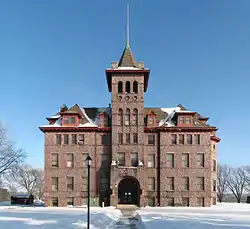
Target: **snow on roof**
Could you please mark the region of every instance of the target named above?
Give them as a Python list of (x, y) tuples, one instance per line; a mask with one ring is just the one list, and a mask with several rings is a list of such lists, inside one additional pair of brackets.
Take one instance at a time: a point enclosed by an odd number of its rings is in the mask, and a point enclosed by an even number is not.
[(175, 125), (172, 121), (172, 119), (175, 113), (179, 111), (180, 111), (181, 108), (180, 107), (177, 107), (173, 108), (161, 108), (162, 111), (166, 113), (167, 113), (166, 118), (162, 120), (159, 122), (159, 126), (165, 125), (168, 126), (175, 126)]
[(60, 117), (62, 115), (55, 115), (47, 118), (51, 119), (56, 119)]
[(88, 122), (88, 123), (83, 124), (79, 124), (78, 127), (97, 127), (97, 125), (93, 124)]
[(139, 70), (139, 68), (133, 67), (119, 67), (116, 69), (123, 70)]
[(92, 126), (98, 127), (97, 126), (93, 121), (93, 120), (90, 119), (86, 113), (84, 109), (85, 108), (81, 108), (81, 110), (86, 119), (87, 119), (89, 125), (90, 124)]
[(62, 126), (56, 123), (53, 124), (47, 125), (43, 125), (39, 127), (60, 127)]

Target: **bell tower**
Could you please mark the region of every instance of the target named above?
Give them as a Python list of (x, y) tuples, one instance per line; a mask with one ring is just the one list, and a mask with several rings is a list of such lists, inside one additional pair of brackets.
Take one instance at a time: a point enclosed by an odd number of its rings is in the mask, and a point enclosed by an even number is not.
[[(140, 191), (145, 185), (143, 179), (144, 144), (144, 93), (147, 89), (150, 70), (144, 68), (144, 63), (135, 61), (129, 42), (128, 8), (127, 11), (127, 34), (126, 45), (119, 61), (111, 63), (111, 68), (106, 69), (106, 77), (109, 90), (112, 94), (112, 143), (110, 181), (110, 188), (112, 189), (111, 204), (117, 205), (123, 197), (125, 191), (119, 189), (119, 183), (127, 177), (131, 177), (137, 185), (137, 191), (132, 192), (133, 203), (139, 205), (142, 201), (140, 198)], [(127, 193), (132, 193), (128, 191)]]

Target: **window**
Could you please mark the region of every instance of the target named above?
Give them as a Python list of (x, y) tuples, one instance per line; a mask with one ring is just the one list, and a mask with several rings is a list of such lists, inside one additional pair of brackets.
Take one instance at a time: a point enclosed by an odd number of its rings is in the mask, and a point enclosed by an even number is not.
[[(82, 176), (82, 190), (84, 193), (82, 194), (86, 195), (87, 194), (85, 193), (88, 189), (88, 184), (87, 180), (88, 180), (87, 176)], [(84, 196), (86, 197), (88, 196)]]
[(186, 122), (186, 124), (191, 124), (191, 117), (189, 116), (187, 116), (185, 120)]
[(184, 134), (179, 134), (179, 144), (184, 144)]
[(138, 153), (132, 153), (130, 154), (131, 160), (131, 166), (133, 167), (137, 167), (138, 165)]
[(67, 145), (69, 144), (69, 136), (70, 135), (66, 134), (64, 136), (64, 144)]
[(216, 167), (216, 161), (217, 160), (213, 159), (213, 171), (217, 171), (216, 170), (217, 165)]
[(205, 205), (205, 199), (203, 197), (199, 197), (198, 199), (197, 197), (197, 206), (202, 207), (206, 206)]
[(155, 145), (155, 135), (148, 135), (148, 145)]
[(216, 180), (213, 180), (213, 191), (216, 192)]
[(149, 154), (148, 157), (148, 167), (150, 168), (154, 168), (155, 166), (155, 154)]
[(99, 119), (100, 121), (99, 125), (101, 128), (105, 127), (104, 122), (105, 116), (104, 118), (104, 113), (103, 113), (99, 115)]
[(174, 198), (173, 197), (169, 197), (168, 199), (167, 197), (167, 206), (174, 206)]
[(188, 207), (189, 205), (189, 198), (187, 197), (183, 197), (182, 200), (182, 206), (184, 207)]
[(52, 153), (52, 168), (57, 168), (59, 164), (59, 162), (58, 158), (59, 158), (57, 153)]
[(118, 83), (118, 93), (122, 93), (123, 91), (123, 84), (120, 80)]
[(172, 153), (168, 153), (167, 156), (167, 167), (174, 168), (174, 154)]
[(153, 207), (155, 207), (155, 197), (149, 196), (147, 197), (148, 201), (148, 206)]
[(184, 191), (188, 191), (189, 189), (189, 177), (183, 177), (182, 179), (183, 185), (183, 189)]
[(204, 167), (204, 163), (205, 165), (204, 160), (204, 153), (197, 153), (197, 167)]
[(53, 207), (58, 207), (58, 197), (52, 197), (51, 199), (51, 203)]
[(184, 124), (184, 117), (179, 117), (179, 124)]
[(155, 191), (155, 178), (153, 177), (149, 177), (148, 180), (148, 191)]
[(108, 154), (101, 154), (101, 165), (103, 166), (107, 166), (108, 164)]
[(77, 143), (77, 135), (76, 134), (72, 134), (72, 145), (76, 145)]
[(133, 123), (134, 125), (138, 125), (138, 111), (139, 110), (135, 109), (133, 111)]
[(133, 142), (134, 144), (138, 144), (138, 133), (133, 133)]
[(125, 125), (130, 125), (130, 111), (127, 107), (125, 115)]
[(153, 124), (154, 126), (154, 116), (153, 115), (149, 115), (148, 118), (148, 124), (152, 126)]
[(102, 113), (104, 114), (100, 115), (100, 126), (101, 128), (108, 127), (108, 117), (106, 113)]
[(138, 93), (138, 83), (139, 82), (135, 81), (133, 83), (133, 91), (134, 93)]
[(82, 166), (85, 167), (86, 167), (86, 158), (88, 157), (89, 153), (82, 153)]
[(175, 134), (171, 134), (171, 144), (175, 144), (173, 145), (177, 144), (177, 135)]
[(74, 177), (67, 177), (67, 190), (69, 191), (73, 191), (74, 189)]
[(216, 198), (212, 198), (212, 204), (215, 205), (216, 205)]
[(169, 191), (173, 191), (174, 189), (174, 177), (167, 177), (167, 190)]
[(192, 136), (193, 135), (189, 134), (187, 136), (187, 144), (192, 145)]
[(73, 206), (74, 204), (74, 198), (72, 197), (67, 197), (66, 201), (67, 199), (67, 205), (69, 206)]
[(84, 134), (79, 134), (79, 144), (82, 144), (80, 145), (84, 144)]
[(56, 134), (56, 143), (57, 145), (61, 145), (61, 139), (62, 141), (61, 134)]
[(123, 133), (118, 133), (118, 144), (123, 144)]
[(73, 124), (77, 123), (76, 122), (76, 117), (72, 116), (70, 119), (70, 123)]
[(131, 82), (127, 81), (125, 87), (126, 85), (126, 91), (125, 89), (126, 93), (130, 93), (130, 83)]
[(125, 153), (120, 152), (119, 154), (118, 152), (118, 166), (125, 166)]
[(52, 191), (58, 191), (58, 177), (52, 177)]
[(123, 124), (123, 110), (120, 108), (118, 112), (118, 125), (122, 126)]
[(198, 134), (196, 134), (194, 135), (195, 139), (195, 144), (200, 145), (200, 135)]
[(130, 144), (130, 134), (128, 133), (126, 133), (126, 144)]
[(69, 118), (68, 117), (64, 117), (63, 121), (64, 119), (64, 124), (69, 124)]
[(197, 190), (204, 190), (204, 177), (197, 177)]
[(106, 190), (107, 190), (109, 186), (109, 182), (108, 178), (100, 178), (100, 189), (105, 191)]
[(109, 141), (109, 136), (104, 134), (104, 135), (101, 136), (101, 144), (104, 145), (108, 145)]
[(73, 153), (68, 153), (67, 156), (67, 167), (73, 167), (74, 165), (74, 157)]
[(183, 153), (182, 156), (182, 167), (184, 168), (188, 168), (189, 166), (189, 154), (187, 153)]

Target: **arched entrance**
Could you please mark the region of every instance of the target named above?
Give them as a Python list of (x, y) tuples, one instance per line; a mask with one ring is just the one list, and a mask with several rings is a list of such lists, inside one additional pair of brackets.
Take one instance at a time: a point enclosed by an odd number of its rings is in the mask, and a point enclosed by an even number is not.
[(120, 181), (120, 182), (118, 186), (118, 204), (131, 204), (139, 206), (140, 204), (140, 185), (137, 179), (136, 179), (132, 177), (127, 177)]

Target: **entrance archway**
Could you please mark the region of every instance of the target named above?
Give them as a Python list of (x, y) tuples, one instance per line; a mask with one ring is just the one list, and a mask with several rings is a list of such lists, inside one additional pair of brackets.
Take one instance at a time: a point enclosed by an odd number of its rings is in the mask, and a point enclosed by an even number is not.
[(136, 179), (132, 177), (127, 177), (120, 181), (120, 182), (118, 186), (118, 204), (131, 204), (139, 206), (140, 204), (140, 185), (137, 179)]

